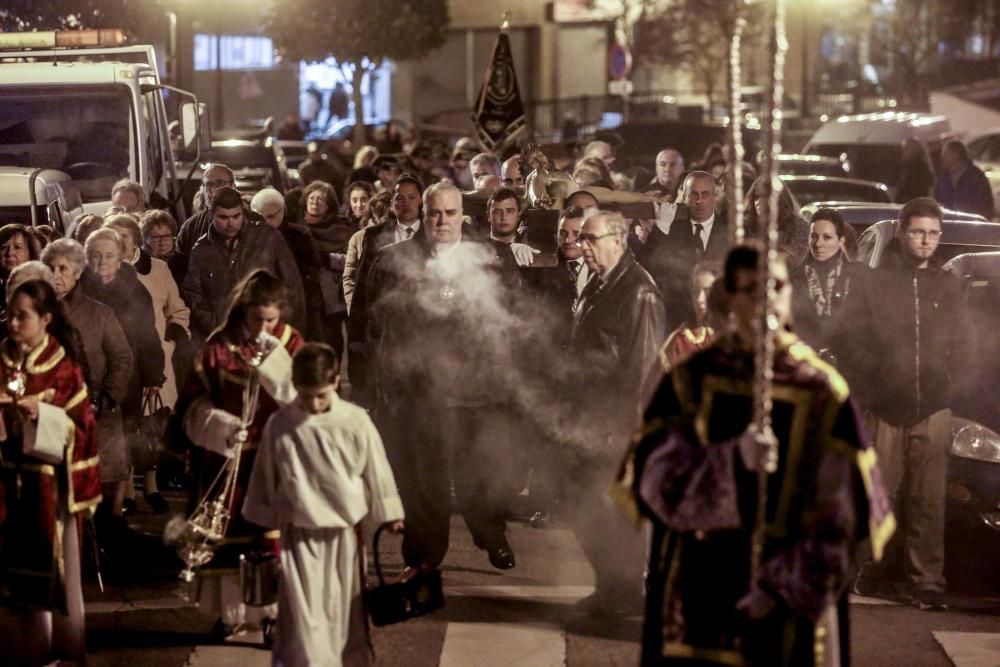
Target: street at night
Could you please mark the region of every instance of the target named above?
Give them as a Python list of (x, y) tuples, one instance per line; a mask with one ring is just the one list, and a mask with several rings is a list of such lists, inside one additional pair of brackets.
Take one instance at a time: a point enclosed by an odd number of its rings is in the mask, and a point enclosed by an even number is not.
[(282, 0), (0, 0), (0, 512), (0, 667), (884, 667), (1000, 667), (1000, 149), (1000, 0)]

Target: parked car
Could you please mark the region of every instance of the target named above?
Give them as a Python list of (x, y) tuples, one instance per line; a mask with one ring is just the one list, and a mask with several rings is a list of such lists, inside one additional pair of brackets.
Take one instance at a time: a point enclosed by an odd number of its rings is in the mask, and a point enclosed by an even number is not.
[[(1000, 225), (990, 222), (959, 220), (946, 217), (942, 221), (942, 234), (936, 257), (943, 263), (961, 254), (1000, 251)], [(872, 267), (879, 266), (886, 250), (897, 233), (898, 220), (884, 220), (868, 227), (859, 237), (856, 261), (861, 261)]]
[[(266, 187), (273, 187), (284, 194), (292, 185), (284, 153), (278, 141), (269, 136), (250, 138), (234, 138), (213, 140), (210, 150), (202, 152), (198, 163), (195, 167), (191, 180), (185, 190), (184, 195), (188, 205), (199, 187), (203, 168), (212, 163), (222, 163), (234, 170), (236, 186), (245, 197), (249, 197)], [(191, 163), (180, 163), (177, 172), (186, 175), (191, 168)]]
[(850, 173), (850, 165), (846, 160), (840, 157), (800, 154), (779, 154), (777, 157), (779, 174), (790, 176), (819, 176), (848, 177)]
[(892, 202), (887, 186), (882, 183), (842, 177), (818, 176), (784, 176), (780, 178), (801, 206), (820, 201), (887, 203)]
[[(847, 223), (851, 225), (858, 235), (874, 224), (884, 220), (897, 220), (903, 204), (826, 201), (818, 201), (801, 207), (801, 213), (808, 221), (819, 208), (832, 208), (838, 211)], [(942, 209), (943, 213), (946, 220), (955, 221), (963, 220), (977, 222), (989, 222), (986, 218), (978, 214), (962, 212), (949, 209)]]
[(996, 210), (1000, 211), (1000, 127), (979, 135), (967, 142), (970, 155), (977, 166), (984, 171), (991, 185)]
[(953, 421), (953, 437), (950, 447), (946, 526), (946, 576), (949, 581), (963, 583), (967, 580), (976, 591), (1000, 589), (1000, 568), (996, 568), (996, 555), (1000, 553), (1000, 408), (1000, 338), (992, 334), (1000, 329), (1000, 251), (959, 255), (946, 263), (944, 268), (967, 281), (967, 301), (974, 330), (970, 336), (976, 365), (969, 371), (974, 374), (959, 402), (962, 407)]
[[(980, 221), (943, 220), (941, 243), (937, 254), (945, 269), (963, 278), (967, 285), (966, 295), (972, 327), (967, 336), (975, 366), (957, 370), (965, 374), (955, 382), (961, 389), (956, 397), (949, 448), (946, 506), (945, 574), (951, 589), (980, 595), (1000, 590), (1000, 569), (996, 566), (1000, 545), (1000, 386), (1000, 339), (993, 333), (1000, 329), (1000, 225)], [(886, 248), (896, 232), (898, 222), (887, 219), (868, 228), (859, 241), (859, 258), (873, 268), (880, 264)]]
[(805, 147), (804, 152), (835, 157), (844, 156), (850, 163), (853, 175), (857, 178), (885, 183), (893, 194), (898, 180), (899, 166), (902, 160), (902, 141), (911, 137), (919, 139), (927, 148), (933, 160), (937, 160), (944, 142), (954, 137), (949, 122), (944, 116), (890, 111), (886, 112), (845, 116), (828, 121), (816, 131)]

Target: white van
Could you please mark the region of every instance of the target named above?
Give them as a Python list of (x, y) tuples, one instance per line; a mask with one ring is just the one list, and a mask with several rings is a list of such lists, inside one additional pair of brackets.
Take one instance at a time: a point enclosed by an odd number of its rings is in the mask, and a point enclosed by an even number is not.
[(868, 114), (841, 116), (822, 125), (811, 138), (803, 152), (834, 157), (845, 155), (851, 166), (851, 175), (856, 178), (885, 183), (893, 194), (897, 183), (903, 141), (911, 137), (921, 140), (936, 163), (943, 144), (954, 136), (947, 117), (905, 112), (884, 112)]
[[(58, 223), (66, 221), (49, 220), (47, 205), (58, 199), (63, 209), (76, 209), (79, 203), (85, 212), (101, 214), (110, 206), (111, 187), (117, 179), (128, 178), (141, 184), (151, 205), (163, 208), (177, 200), (178, 186), (163, 94), (152, 46), (125, 44), (121, 31), (95, 30), (69, 33), (78, 45), (89, 34), (95, 39), (84, 46), (42, 48), (46, 41), (59, 46), (61, 33), (0, 34), (0, 169), (4, 178), (0, 179), (0, 222), (18, 221), (27, 224)], [(181, 204), (171, 211), (178, 216), (185, 214)], [(38, 182), (40, 178), (47, 182), (45, 188)]]

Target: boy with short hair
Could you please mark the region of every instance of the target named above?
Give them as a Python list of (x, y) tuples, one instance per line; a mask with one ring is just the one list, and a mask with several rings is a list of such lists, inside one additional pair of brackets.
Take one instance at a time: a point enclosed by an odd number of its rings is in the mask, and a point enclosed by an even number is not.
[(366, 411), (338, 397), (339, 359), (331, 346), (309, 342), (293, 357), (292, 380), (299, 397), (273, 415), (264, 430), (242, 514), (252, 523), (281, 530), (281, 583), (279, 589), (279, 611), (273, 649), (273, 665), (283, 667), (317, 665), (362, 665), (370, 662), (361, 592), (359, 544), (354, 528), (366, 515), (378, 524), (389, 524), (393, 532), (402, 531), (403, 508), (381, 439)]

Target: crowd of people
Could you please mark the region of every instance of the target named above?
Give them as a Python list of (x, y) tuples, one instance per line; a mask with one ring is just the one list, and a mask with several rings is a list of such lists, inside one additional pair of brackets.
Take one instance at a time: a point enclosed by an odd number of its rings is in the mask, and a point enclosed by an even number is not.
[[(833, 627), (850, 584), (853, 548), (866, 536), (873, 543), (855, 586), (869, 594), (903, 582), (921, 609), (943, 608), (944, 471), (951, 382), (968, 349), (960, 282), (934, 262), (943, 213), (934, 199), (918, 195), (901, 209), (898, 237), (877, 271), (856, 263), (854, 233), (835, 209), (821, 209), (806, 221), (788, 190), (781, 191), (778, 212), (780, 266), (773, 267), (781, 325), (774, 383), (776, 449), (800, 464), (770, 489), (781, 503), (756, 581), (743, 561), (753, 532), (751, 486), (766, 435), (749, 432), (758, 251), (763, 184), (746, 165), (748, 245), (733, 248), (722, 192), (726, 158), (717, 146), (690, 170), (679, 151), (664, 147), (647, 173), (619, 174), (611, 144), (587, 144), (573, 167), (574, 190), (559, 204), (556, 264), (539, 267), (525, 231), (525, 165), (517, 153), (496, 157), (462, 139), (447, 164), (416, 147), (411, 155), (385, 155), (363, 146), (348, 178), (317, 149), (302, 173), (313, 179), (287, 194), (268, 187), (246, 198), (225, 164), (204, 169), (197, 212), (180, 224), (162, 210), (147, 210), (142, 187), (126, 180), (115, 185), (107, 214), (81, 216), (63, 239), (47, 228), (9, 225), (0, 229), (0, 280), (8, 298), (0, 375), (4, 380), (0, 564), (11, 597), (56, 612), (21, 613), (17, 643), (27, 665), (42, 654), (82, 660), (81, 542), (75, 526), (96, 509), (97, 561), (112, 572), (122, 565), (127, 512), (136, 510), (135, 475), (152, 512), (167, 512), (145, 430), (151, 417), (174, 412), (171, 448), (183, 452), (192, 498), (199, 498), (239, 443), (242, 453), (235, 517), (213, 561), (199, 571), (197, 599), (222, 636), (247, 623), (278, 624), (276, 651), (290, 665), (359, 660), (355, 527), (366, 515), (403, 533), (404, 580), (434, 571), (446, 560), (453, 504), (493, 568), (508, 570), (518, 563), (505, 526), (520, 513), (540, 529), (556, 518), (568, 522), (596, 573), (596, 592), (580, 604), (581, 614), (615, 617), (647, 610), (643, 662), (656, 665), (678, 656), (747, 655), (752, 664), (777, 664), (769, 638), (790, 618), (803, 633), (792, 650), (797, 657), (821, 650), (805, 631)], [(280, 549), (285, 583), (276, 609), (244, 605), (234, 569), (250, 548)], [(605, 492), (618, 471), (621, 495), (655, 526), (652, 544), (629, 524)], [(613, 209), (616, 191), (651, 192), (652, 216), (634, 220)], [(877, 562), (892, 531), (893, 507), (906, 508), (896, 541), (902, 556)], [(26, 563), (47, 572), (44, 586), (8, 574)], [(263, 389), (251, 415), (245, 415), (245, 387), (252, 375)], [(328, 576), (340, 582), (325, 601), (310, 595)], [(750, 642), (736, 608), (765, 628)], [(531, 505), (526, 515), (511, 502), (527, 487)], [(967, 189), (959, 177), (942, 191), (955, 198)], [(486, 200), (485, 215), (471, 212), (477, 196)], [(347, 452), (334, 464), (323, 447)], [(732, 571), (724, 587), (711, 577)], [(52, 455), (41, 442), (62, 442)]]

